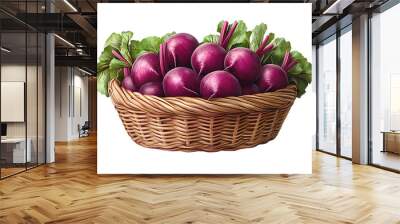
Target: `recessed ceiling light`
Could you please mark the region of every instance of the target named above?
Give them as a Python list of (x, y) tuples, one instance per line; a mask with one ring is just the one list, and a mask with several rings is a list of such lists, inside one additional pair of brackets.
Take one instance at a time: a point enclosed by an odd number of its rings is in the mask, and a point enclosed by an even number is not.
[(79, 70), (82, 72), (91, 76), (92, 74), (89, 72), (85, 70), (78, 67), (78, 71)]
[(73, 11), (78, 12), (78, 11), (68, 0), (64, 0), (64, 3), (68, 5)]
[(10, 53), (12, 51), (4, 47), (1, 47), (1, 49), (0, 47), (1, 51), (3, 51), (7, 53)]
[(75, 45), (68, 41), (62, 37), (56, 34), (53, 35), (58, 38), (58, 39), (62, 41), (73, 48), (75, 48)]

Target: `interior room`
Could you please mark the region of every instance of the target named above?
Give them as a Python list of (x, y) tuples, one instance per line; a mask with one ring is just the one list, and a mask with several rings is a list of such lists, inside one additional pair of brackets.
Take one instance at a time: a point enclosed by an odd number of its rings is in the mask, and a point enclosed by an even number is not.
[[(1, 134), (2, 138), (0, 178), (5, 178), (55, 160), (54, 150), (46, 150), (54, 147), (54, 143), (64, 144), (88, 136), (89, 132), (95, 135), (96, 125), (96, 90), (95, 65), (91, 65), (89, 55), (91, 48), (82, 35), (83, 30), (79, 29), (64, 28), (60, 28), (57, 24), (45, 27), (44, 19), (37, 17), (52, 10), (56, 13), (65, 8), (56, 7), (59, 2), (45, 1), (2, 1), (0, 15), (2, 20), (1, 27), (1, 100)], [(57, 74), (53, 78), (51, 85), (48, 83), (49, 73)], [(50, 41), (47, 32), (56, 31)], [(74, 41), (68, 41), (65, 36), (72, 36)], [(53, 125), (54, 129), (48, 131), (49, 122)], [(54, 115), (54, 120), (48, 119)], [(51, 96), (48, 95), (51, 88)], [(69, 7), (63, 3), (62, 6)]]
[(400, 125), (400, 106), (398, 98), (400, 95), (400, 69), (393, 65), (394, 62), (392, 57), (399, 48), (398, 46), (391, 47), (391, 44), (399, 34), (393, 33), (391, 27), (395, 26), (393, 22), (399, 19), (400, 6), (398, 5), (380, 14), (374, 14), (371, 20), (371, 30), (372, 34), (371, 45), (372, 56), (371, 61), (372, 61), (371, 76), (372, 81), (371, 88), (371, 128), (372, 154), (371, 162), (379, 166), (388, 167), (392, 169), (399, 170), (400, 158), (399, 153), (400, 133), (399, 135)]
[[(7, 31), (2, 29), (1, 38), (2, 51), (1, 52), (1, 132), (1, 178), (6, 177), (32, 168), (45, 163), (45, 116), (44, 112), (45, 108), (45, 76), (44, 71), (45, 61), (44, 52), (45, 38), (44, 34), (38, 32), (34, 29), (25, 27), (21, 24), (16, 24), (13, 30)], [(2, 14), (2, 19), (7, 19), (6, 15)]]
[(400, 2), (396, 0), (260, 0), (239, 2), (256, 4), (273, 3), (310, 4), (312, 8), (312, 59), (313, 80), (308, 90), (316, 101), (311, 107), (317, 117), (309, 124), (316, 127), (312, 142), (312, 174), (232, 175), (97, 175), (97, 61), (97, 3), (156, 3), (177, 1), (97, 0), (1, 0), (0, 5), (0, 109), (1, 133), (0, 156), (0, 223), (254, 223), (400, 223), (400, 133), (400, 70), (397, 56), (400, 51), (398, 25), (400, 18)]

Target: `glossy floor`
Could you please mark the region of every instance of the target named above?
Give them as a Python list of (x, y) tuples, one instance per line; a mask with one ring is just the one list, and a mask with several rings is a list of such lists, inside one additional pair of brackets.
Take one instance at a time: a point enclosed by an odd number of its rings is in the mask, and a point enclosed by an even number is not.
[(0, 181), (0, 223), (175, 223), (386, 223), (400, 223), (400, 175), (369, 166), (352, 165), (350, 161), (317, 152), (313, 152), (313, 175), (239, 175), (211, 176), (134, 176), (128, 175), (100, 176), (96, 174), (96, 137), (90, 137), (67, 144), (58, 144), (56, 152), (57, 163), (39, 167)]
[(400, 171), (400, 154), (398, 154), (390, 152), (383, 152), (376, 150), (373, 154), (373, 163), (378, 165), (386, 167)]
[(29, 169), (33, 168), (37, 166), (37, 164), (28, 163), (25, 167), (25, 164), (18, 164), (18, 166), (14, 167), (2, 167), (0, 171), (0, 178), (7, 178), (9, 176), (25, 171), (28, 169)]
[(14, 174), (25, 171), (26, 169), (25, 167), (21, 168), (23, 167), (16, 167), (18, 168), (13, 167), (11, 168), (1, 168), (1, 178), (5, 178)]

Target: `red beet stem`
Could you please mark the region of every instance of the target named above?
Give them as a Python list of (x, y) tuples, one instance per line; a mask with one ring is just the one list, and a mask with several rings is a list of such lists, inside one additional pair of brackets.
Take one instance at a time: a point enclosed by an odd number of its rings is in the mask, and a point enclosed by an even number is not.
[(117, 51), (116, 50), (112, 50), (112, 54), (118, 59), (123, 62), (128, 66), (130, 66), (130, 63)]
[(227, 35), (222, 44), (222, 47), (225, 48), (226, 48), (229, 42), (229, 41), (231, 38), (238, 24), (237, 21), (235, 21), (229, 30), (228, 34)]
[(126, 77), (130, 75), (130, 68), (128, 67), (124, 67), (123, 71), (124, 73), (124, 77)]
[(288, 62), (289, 57), (289, 53), (287, 50), (285, 53), (281, 67), (283, 69), (286, 71), (286, 69)]
[(297, 61), (294, 60), (290, 53), (290, 52), (287, 51), (285, 54), (283, 61), (282, 66), (281, 66), (284, 71), (288, 72), (291, 68), (297, 64)]
[(167, 52), (167, 47), (166, 43), (164, 43), (160, 45), (159, 57), (160, 59), (160, 66), (161, 74), (164, 76), (168, 71), (169, 64)]
[(219, 41), (219, 45), (223, 46), (222, 45), (223, 41), (225, 37), (228, 26), (228, 22), (226, 21), (224, 21), (221, 29)]
[(295, 66), (298, 62), (294, 60), (290, 62), (288, 66), (287, 66), (285, 71), (289, 71), (293, 66)]
[(264, 55), (269, 52), (274, 48), (274, 45), (272, 44), (270, 44), (262, 50), (261, 56)]
[(260, 56), (260, 57), (264, 54), (262, 53), (267, 44), (270, 37), (271, 36), (267, 35), (262, 42), (259, 47), (256, 51), (256, 54)]
[(164, 77), (165, 74), (164, 65), (164, 44), (160, 44), (159, 55), (159, 60), (161, 73)]

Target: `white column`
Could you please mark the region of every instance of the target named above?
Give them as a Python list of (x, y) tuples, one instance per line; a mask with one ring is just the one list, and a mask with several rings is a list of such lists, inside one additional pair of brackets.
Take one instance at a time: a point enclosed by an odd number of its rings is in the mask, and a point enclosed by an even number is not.
[[(55, 162), (55, 146), (54, 142), (55, 130), (55, 45), (54, 34), (50, 33), (46, 35), (46, 163), (50, 163)], [(46, 12), (54, 12), (54, 6), (50, 1), (46, 1)]]
[(352, 71), (353, 75), (352, 82), (352, 92), (353, 96), (352, 105), (352, 159), (354, 163), (363, 164), (368, 164), (368, 15), (361, 15), (360, 17), (353, 19), (352, 30), (353, 31), (352, 38), (352, 64), (353, 62)]
[(47, 145), (46, 152), (46, 163), (51, 163), (55, 161), (55, 147), (54, 143), (55, 129), (55, 54), (54, 50), (55, 46), (54, 39), (54, 35), (50, 33), (46, 37), (46, 43), (47, 47), (46, 58), (47, 67), (46, 74), (46, 97), (47, 102), (46, 115), (47, 115), (46, 120), (46, 141)]

